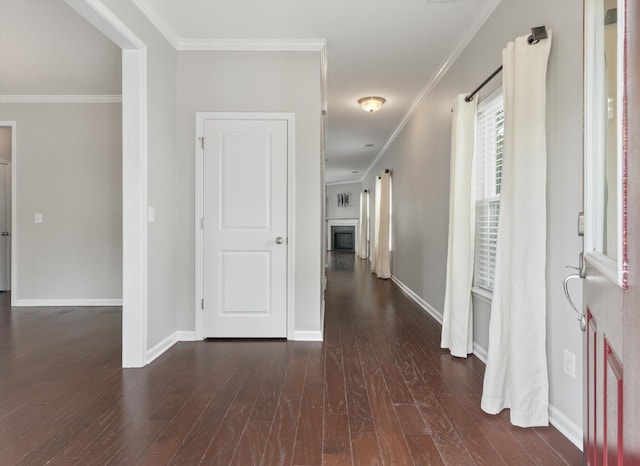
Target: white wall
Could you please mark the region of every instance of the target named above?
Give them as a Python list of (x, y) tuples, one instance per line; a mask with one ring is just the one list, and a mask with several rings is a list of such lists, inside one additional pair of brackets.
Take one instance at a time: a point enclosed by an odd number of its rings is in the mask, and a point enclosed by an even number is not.
[(179, 330), (191, 330), (195, 329), (194, 314), (195, 258), (194, 201), (195, 112), (199, 111), (292, 112), (296, 115), (295, 203), (295, 285), (296, 303), (294, 311), (296, 331), (321, 331), (321, 251), (321, 180), (320, 127), (321, 123), (320, 90), (320, 58), (318, 52), (178, 52), (177, 129), (176, 204), (177, 286)]
[(173, 48), (138, 9), (133, 3), (116, 0), (102, 0), (147, 46), (148, 102), (148, 205), (155, 208), (156, 222), (149, 224), (148, 235), (148, 323), (147, 346), (152, 348), (174, 334), (177, 328), (176, 315), (176, 270), (174, 222), (176, 205), (174, 201), (175, 194), (174, 187), (176, 162), (175, 141), (176, 107), (175, 103), (176, 83), (176, 53)]
[[(326, 218), (346, 218), (355, 219), (359, 218), (360, 206), (360, 193), (362, 189), (362, 184), (359, 182), (356, 183), (342, 184), (326, 184)], [(350, 193), (350, 205), (347, 207), (338, 207), (337, 202), (337, 195), (343, 193)]]
[(11, 135), (12, 131), (10, 127), (0, 127), (0, 159), (7, 160), (11, 160)]
[[(122, 261), (121, 104), (3, 104), (0, 108), (0, 120), (16, 121), (17, 206), (17, 240), (18, 285), (15, 296), (17, 300), (120, 299), (122, 291)], [(34, 213), (43, 213), (43, 224), (34, 224)]]
[[(545, 25), (554, 31), (547, 81), (548, 198), (547, 255), (547, 334), (551, 404), (569, 419), (569, 429), (582, 427), (582, 336), (573, 313), (566, 302), (562, 292), (562, 279), (567, 274), (566, 265), (576, 265), (582, 241), (576, 234), (576, 217), (582, 206), (582, 3), (578, 0), (554, 1), (548, 0), (524, 1), (503, 1), (480, 31), (425, 100), (389, 149), (364, 180), (363, 187), (371, 190), (373, 198), (374, 178), (383, 168), (392, 168), (393, 184), (393, 274), (440, 313), (443, 309), (447, 248), (449, 171), (451, 112), (454, 95), (472, 90), (501, 64), (501, 50), (509, 40), (528, 33), (531, 26)], [(474, 322), (479, 343), (486, 345), (489, 313), (486, 305), (480, 306)], [(563, 373), (562, 361), (564, 348), (577, 355), (576, 380)], [(485, 95), (501, 83), (499, 78), (484, 90)]]

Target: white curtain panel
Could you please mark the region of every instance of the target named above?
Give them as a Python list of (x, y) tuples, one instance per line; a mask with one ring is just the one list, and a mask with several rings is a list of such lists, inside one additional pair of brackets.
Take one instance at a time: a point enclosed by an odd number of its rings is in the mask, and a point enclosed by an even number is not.
[(364, 191), (360, 193), (360, 204), (359, 227), (359, 235), (357, 256), (361, 259), (368, 259), (368, 223), (369, 225), (368, 211), (369, 193)]
[(390, 174), (383, 171), (380, 176), (379, 183), (379, 195), (376, 196), (376, 244), (372, 261), (372, 270), (379, 278), (386, 279), (391, 278), (390, 265), (390, 250), (389, 246), (390, 234)]
[(523, 427), (548, 425), (548, 381), (546, 347), (546, 149), (545, 120), (547, 62), (551, 46), (551, 31), (548, 39), (529, 45), (526, 36), (519, 37), (503, 51), (503, 86), (505, 109), (503, 167), (495, 278), (490, 321), (488, 356), (482, 398), (482, 410), (495, 415), (505, 408), (510, 408), (511, 424)]
[(473, 280), (475, 216), (473, 185), (474, 174), (473, 165), (475, 119), (477, 107), (477, 98), (467, 103), (464, 95), (460, 95), (455, 99), (452, 127), (450, 174), (449, 220), (448, 253), (447, 259), (446, 282), (441, 343), (441, 348), (448, 348), (453, 356), (466, 358), (473, 350), (473, 323), (471, 289)]
[(370, 251), (371, 270), (374, 271), (378, 247), (379, 233), (379, 227), (380, 217), (379, 213), (380, 209), (380, 197), (381, 181), (380, 177), (376, 177), (374, 195), (374, 226), (373, 233), (374, 237), (373, 241), (373, 245)]

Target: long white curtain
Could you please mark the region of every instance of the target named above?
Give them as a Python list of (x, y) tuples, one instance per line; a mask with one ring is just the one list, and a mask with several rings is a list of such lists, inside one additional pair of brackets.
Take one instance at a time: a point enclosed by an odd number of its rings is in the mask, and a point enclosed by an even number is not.
[(368, 216), (369, 208), (368, 209), (369, 196), (368, 192), (364, 191), (360, 193), (360, 206), (358, 244), (357, 258), (364, 259), (368, 258), (368, 232), (369, 220)]
[(475, 119), (477, 107), (477, 98), (467, 103), (464, 95), (458, 95), (454, 103), (454, 108), (452, 128), (450, 174), (449, 223), (448, 249), (441, 347), (448, 348), (453, 356), (466, 358), (468, 354), (473, 352), (473, 327), (471, 289), (473, 280), (475, 217), (475, 211), (473, 189), (473, 162)]
[(491, 311), (488, 355), (482, 399), (482, 409), (493, 415), (509, 407), (512, 424), (523, 427), (548, 425), (548, 383), (546, 349), (546, 141), (545, 130), (546, 74), (551, 42), (551, 31), (548, 39), (532, 45), (527, 44), (527, 36), (519, 37), (503, 51), (503, 87), (505, 107), (503, 167), (495, 278)]
[(383, 171), (379, 178), (379, 184), (376, 184), (375, 240), (374, 248), (372, 252), (371, 264), (372, 272), (376, 274), (379, 278), (387, 279), (391, 277), (390, 266), (390, 198), (390, 173)]

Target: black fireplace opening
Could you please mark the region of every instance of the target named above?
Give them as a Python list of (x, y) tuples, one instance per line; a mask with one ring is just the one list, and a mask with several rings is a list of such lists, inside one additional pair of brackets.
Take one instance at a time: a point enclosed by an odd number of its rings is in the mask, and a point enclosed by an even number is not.
[(355, 252), (355, 226), (332, 226), (331, 229), (332, 250), (348, 251)]

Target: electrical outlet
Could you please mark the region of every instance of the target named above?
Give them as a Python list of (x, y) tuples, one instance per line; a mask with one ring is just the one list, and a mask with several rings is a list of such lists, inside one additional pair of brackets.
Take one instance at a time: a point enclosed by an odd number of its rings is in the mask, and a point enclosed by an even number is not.
[(575, 373), (576, 367), (576, 358), (575, 354), (565, 349), (564, 352), (563, 368), (565, 373), (574, 379), (576, 377)]

